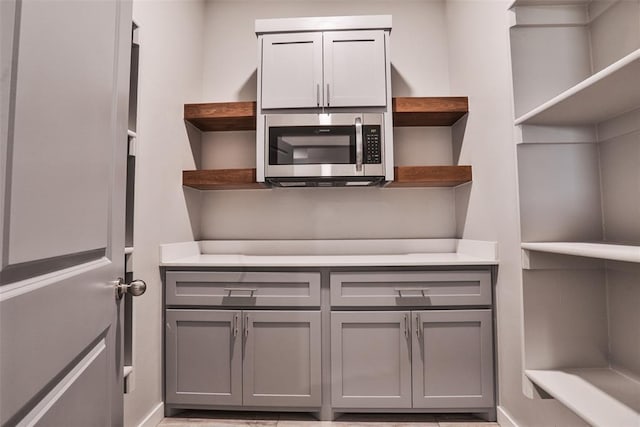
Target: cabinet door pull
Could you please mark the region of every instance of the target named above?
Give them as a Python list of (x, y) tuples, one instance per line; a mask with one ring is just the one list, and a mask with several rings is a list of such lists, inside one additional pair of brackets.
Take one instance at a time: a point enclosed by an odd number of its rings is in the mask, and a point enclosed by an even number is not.
[(416, 337), (419, 338), (421, 334), (420, 327), (421, 320), (420, 317), (419, 313), (416, 313)]
[(245, 330), (244, 328), (245, 337), (248, 337), (249, 331), (249, 317), (248, 313), (245, 317)]
[(331, 84), (327, 83), (327, 100), (326, 104), (328, 108), (330, 105), (330, 85)]
[(320, 104), (320, 85), (319, 83), (315, 86), (317, 86), (316, 94), (317, 100), (317, 105), (319, 108)]
[(237, 337), (238, 333), (238, 329), (239, 315), (237, 314), (235, 314), (234, 319), (233, 336), (236, 337)]
[(409, 338), (409, 326), (408, 314), (405, 314), (404, 317), (404, 333), (406, 338)]

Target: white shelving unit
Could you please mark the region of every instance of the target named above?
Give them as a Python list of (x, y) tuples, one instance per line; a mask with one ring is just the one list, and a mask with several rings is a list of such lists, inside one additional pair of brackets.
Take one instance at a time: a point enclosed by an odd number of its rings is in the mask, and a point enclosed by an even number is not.
[(640, 246), (612, 244), (606, 243), (574, 242), (538, 242), (534, 243), (522, 243), (522, 248), (526, 250), (541, 252), (586, 257), (607, 260), (620, 261), (636, 263), (640, 263)]
[(639, 427), (640, 423), (640, 344), (637, 331), (640, 321), (640, 182), (640, 0), (516, 0), (512, 6), (511, 49), (519, 186), (520, 216), (523, 256), (524, 375), (523, 391), (532, 398), (552, 396), (593, 426)]
[(640, 48), (611, 65), (520, 117), (515, 120), (516, 125), (534, 124), (543, 125), (579, 125), (599, 123), (633, 110), (640, 106), (640, 86), (637, 79), (640, 74)]
[(640, 425), (640, 382), (612, 369), (601, 369), (544, 370), (526, 370), (525, 375), (541, 388), (583, 417), (588, 422), (593, 425), (612, 426), (635, 426)]

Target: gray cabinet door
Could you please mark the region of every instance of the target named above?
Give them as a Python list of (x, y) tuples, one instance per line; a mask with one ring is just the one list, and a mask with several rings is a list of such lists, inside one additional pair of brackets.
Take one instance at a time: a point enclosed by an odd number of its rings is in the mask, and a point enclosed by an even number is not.
[(166, 404), (231, 405), (242, 405), (242, 326), (241, 311), (187, 310), (166, 310)]
[(262, 89), (261, 106), (264, 109), (293, 108), (315, 108), (323, 104), (322, 77), (322, 32), (317, 32), (305, 33), (269, 34), (263, 36), (262, 43), (261, 85)]
[(321, 354), (320, 311), (244, 311), (243, 315), (244, 319), (245, 348), (243, 378), (243, 404), (249, 406), (319, 407), (321, 403)]
[(413, 408), (482, 408), (494, 405), (494, 389), (492, 323), (491, 309), (483, 310), (456, 310), (412, 311), (413, 337), (412, 353), (413, 369)]
[(331, 312), (331, 360), (332, 382), (332, 407), (339, 408), (410, 408), (412, 404), (411, 397), (410, 313), (406, 311), (400, 312)]
[(325, 105), (329, 107), (354, 107), (375, 106), (382, 107), (387, 105), (386, 92), (386, 59), (384, 30), (373, 31), (347, 31), (325, 32), (323, 41), (324, 55), (324, 91)]

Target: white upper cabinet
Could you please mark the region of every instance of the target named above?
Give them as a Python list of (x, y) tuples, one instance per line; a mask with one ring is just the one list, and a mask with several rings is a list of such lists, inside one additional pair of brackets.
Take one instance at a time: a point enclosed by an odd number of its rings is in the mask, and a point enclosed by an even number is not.
[(337, 107), (383, 107), (387, 105), (385, 36), (382, 30), (370, 31), (345, 31), (268, 34), (263, 36), (262, 45), (262, 95), (261, 108), (266, 109)]
[(330, 107), (374, 106), (386, 106), (386, 76), (384, 31), (341, 31), (339, 32), (327, 32), (323, 34), (324, 58), (324, 72), (325, 106)]
[(293, 33), (264, 35), (262, 43), (262, 108), (266, 109), (289, 108), (313, 108), (323, 106), (322, 53), (322, 33)]
[(311, 109), (341, 107), (387, 107), (389, 100), (389, 74), (388, 37), (390, 30), (390, 16), (374, 17), (346, 17), (320, 20), (313, 18), (270, 20), (257, 21), (257, 33), (259, 37), (259, 78), (258, 85), (259, 107), (266, 110), (277, 109)]

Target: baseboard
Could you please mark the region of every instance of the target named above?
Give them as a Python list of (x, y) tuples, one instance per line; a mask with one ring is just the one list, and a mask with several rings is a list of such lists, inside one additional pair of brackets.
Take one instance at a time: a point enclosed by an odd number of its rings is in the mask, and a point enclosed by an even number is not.
[(149, 413), (137, 427), (155, 427), (163, 420), (164, 416), (164, 403), (160, 402), (153, 410), (149, 412)]
[(518, 427), (517, 423), (516, 423), (510, 415), (503, 407), (499, 406), (497, 408), (497, 420), (500, 427)]

